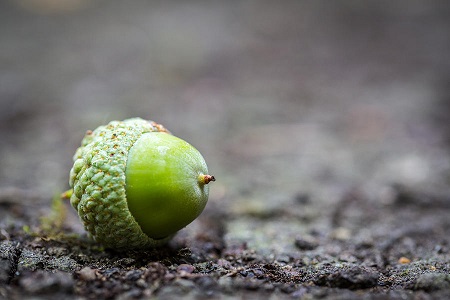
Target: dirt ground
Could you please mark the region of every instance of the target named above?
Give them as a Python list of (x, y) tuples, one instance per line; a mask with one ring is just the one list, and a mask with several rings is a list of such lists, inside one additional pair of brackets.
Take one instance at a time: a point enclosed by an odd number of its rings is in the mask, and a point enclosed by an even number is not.
[[(179, 296), (188, 299), (446, 299), (450, 294), (450, 5), (445, 1), (165, 1), (9, 0), (0, 5), (0, 299), (172, 299)], [(201, 217), (179, 232), (167, 247), (145, 251), (114, 252), (90, 240), (70, 204), (57, 198), (66, 189), (73, 155), (85, 131), (114, 120), (138, 116), (161, 123), (201, 151), (217, 181), (212, 183), (209, 202)]]

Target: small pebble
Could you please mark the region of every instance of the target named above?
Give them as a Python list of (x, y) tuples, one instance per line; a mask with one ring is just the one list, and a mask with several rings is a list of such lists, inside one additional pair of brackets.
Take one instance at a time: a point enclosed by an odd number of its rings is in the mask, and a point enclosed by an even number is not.
[(138, 279), (136, 282), (136, 286), (141, 288), (145, 288), (144, 289), (148, 287), (148, 286), (147, 282), (144, 279), (140, 278), (142, 279)]
[(192, 273), (195, 269), (195, 267), (191, 265), (187, 264), (182, 264), (177, 267), (177, 272), (181, 274), (188, 274)]
[(399, 264), (409, 264), (411, 261), (409, 258), (405, 257), (400, 257), (398, 261)]
[(85, 267), (78, 271), (78, 274), (80, 279), (86, 281), (93, 281), (95, 280), (97, 276), (96, 275), (96, 270), (89, 267)]
[(297, 238), (295, 241), (295, 245), (298, 249), (303, 250), (311, 250), (315, 249), (318, 245), (318, 243), (314, 240), (310, 238)]
[(332, 237), (338, 240), (343, 240), (341, 241), (348, 240), (351, 236), (351, 232), (349, 229), (342, 227), (338, 227), (340, 228), (336, 228), (332, 233)]

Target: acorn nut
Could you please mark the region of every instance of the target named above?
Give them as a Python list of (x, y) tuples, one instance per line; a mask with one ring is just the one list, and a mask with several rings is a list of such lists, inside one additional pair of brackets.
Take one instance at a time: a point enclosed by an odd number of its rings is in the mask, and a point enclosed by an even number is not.
[(209, 192), (208, 183), (215, 180), (214, 176), (208, 175), (207, 166), (203, 157), (195, 148), (185, 141), (174, 136), (160, 124), (138, 118), (133, 118), (122, 121), (113, 121), (92, 131), (88, 131), (73, 158), (74, 164), (70, 172), (70, 191), (66, 194), (70, 196), (71, 205), (75, 208), (85, 228), (95, 240), (107, 247), (121, 250), (154, 247), (162, 245), (167, 242), (180, 230), (197, 218), (203, 210), (207, 202)]

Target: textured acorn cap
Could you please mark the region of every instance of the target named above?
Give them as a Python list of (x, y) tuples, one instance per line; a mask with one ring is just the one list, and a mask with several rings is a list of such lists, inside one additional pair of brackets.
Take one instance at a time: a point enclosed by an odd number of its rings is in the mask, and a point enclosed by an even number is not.
[(166, 132), (170, 134), (164, 127), (154, 122), (136, 118), (120, 121), (112, 121), (107, 125), (99, 127), (93, 131), (88, 131), (73, 158), (74, 164), (70, 172), (70, 186), (73, 190), (70, 200), (71, 204), (76, 210), (85, 228), (94, 239), (108, 248), (123, 249), (156, 247), (166, 243), (172, 236), (156, 240), (149, 237), (143, 232), (128, 209), (126, 198), (126, 180), (125, 173), (128, 154), (131, 147), (144, 133), (153, 132)]

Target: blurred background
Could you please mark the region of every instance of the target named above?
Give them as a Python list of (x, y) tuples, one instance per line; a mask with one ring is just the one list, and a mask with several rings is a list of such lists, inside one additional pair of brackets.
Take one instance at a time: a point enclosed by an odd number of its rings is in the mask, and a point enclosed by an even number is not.
[[(448, 153), (450, 100), (450, 9), (447, 1), (160, 1), (11, 0), (0, 3), (0, 188), (26, 190), (45, 202), (67, 188), (72, 156), (86, 131), (113, 120), (139, 116), (163, 124), (176, 135), (193, 144), (204, 156), (211, 172), (218, 180), (211, 189), (211, 209), (220, 209), (237, 217), (241, 214), (269, 214), (281, 209), (302, 215), (309, 209), (313, 220), (355, 185), (377, 201), (390, 201), (389, 192), (392, 185), (438, 187), (449, 186), (450, 164)], [(243, 219), (236, 218), (228, 227), (229, 232), (242, 226), (250, 231), (235, 230), (237, 238), (254, 234)], [(300, 201), (315, 203), (309, 207), (293, 206)]]

